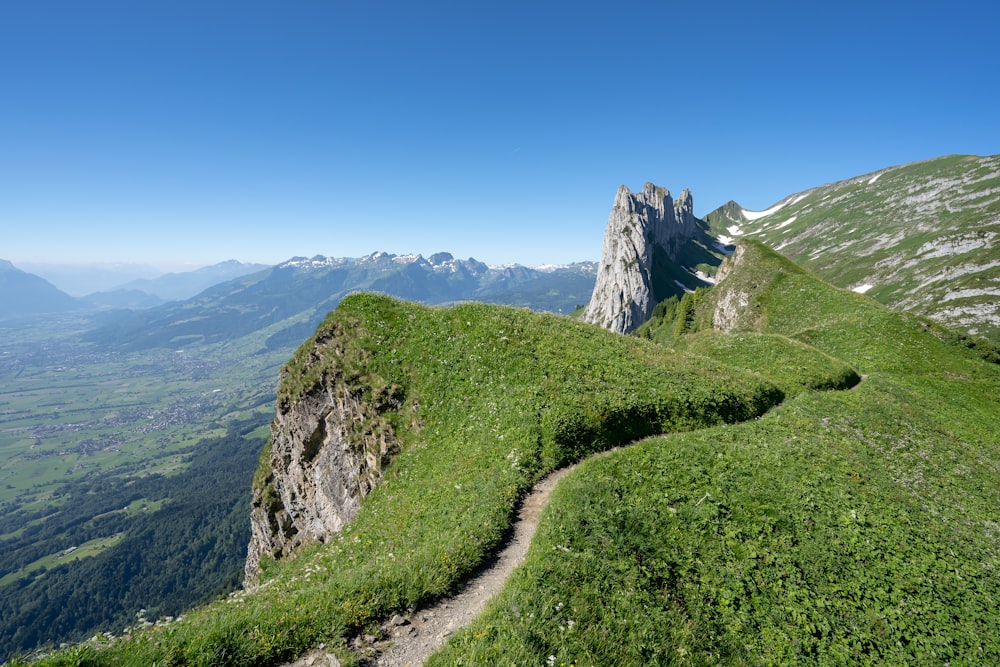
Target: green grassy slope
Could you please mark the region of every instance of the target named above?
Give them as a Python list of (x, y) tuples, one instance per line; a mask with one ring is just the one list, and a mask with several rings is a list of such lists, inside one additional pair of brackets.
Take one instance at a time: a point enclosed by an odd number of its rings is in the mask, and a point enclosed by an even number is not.
[(1000, 156), (985, 157), (958, 155), (889, 168), (795, 194), (778, 203), (770, 214), (753, 218), (733, 201), (706, 216), (714, 233), (737, 237), (744, 235), (764, 242), (838, 287), (863, 289), (870, 296), (892, 308), (919, 313), (978, 334), (1000, 340), (1000, 216)]
[(1000, 530), (995, 522), (1000, 473), (995, 433), (1000, 432), (1000, 370), (861, 295), (834, 289), (755, 243), (736, 270), (696, 302), (691, 328), (703, 327), (727, 288), (748, 291), (748, 316), (730, 335), (704, 331), (681, 337), (675, 350), (651, 341), (620, 337), (567, 319), (482, 304), (435, 310), (365, 294), (347, 299), (317, 332), (325, 354), (308, 342), (292, 360), (278, 400), (293, 400), (335, 365), (375, 396), (388, 389), (403, 399), (393, 424), (404, 441), (401, 451), (342, 538), (305, 550), (294, 560), (269, 563), (260, 590), (189, 613), (183, 620), (51, 655), (42, 664), (278, 664), (323, 641), (351, 661), (345, 639), (356, 632), (372, 631), (395, 611), (445, 595), (490, 554), (508, 527), (516, 501), (534, 480), (559, 465), (646, 435), (670, 432), (586, 462), (554, 491), (525, 564), (475, 625), (457, 634), (430, 664), (943, 664), (990, 664), (1000, 660), (995, 606), (999, 598)]
[[(732, 335), (698, 334), (687, 342), (701, 353), (720, 354), (740, 366), (776, 371), (770, 348), (759, 344), (774, 335), (806, 343), (859, 369), (867, 377), (851, 391), (799, 393), (759, 420), (646, 440), (635, 446), (585, 463), (554, 492), (525, 565), (482, 617), (429, 664), (597, 664), (996, 664), (1000, 659), (998, 624), (1000, 541), (996, 511), (1000, 494), (1000, 370), (924, 332), (922, 327), (856, 294), (833, 289), (754, 244), (743, 267), (731, 273), (729, 289), (752, 289), (751, 316)], [(702, 303), (709, 310), (727, 284), (724, 280)]]
[[(622, 337), (569, 319), (497, 306), (465, 305), (449, 309), (433, 309), (370, 295), (349, 297), (321, 326), (316, 338), (327, 355), (308, 341), (288, 364), (288, 378), (279, 391), (279, 400), (290, 400), (315, 386), (332, 364), (375, 395), (389, 387), (404, 403), (392, 420), (404, 446), (381, 484), (368, 496), (360, 514), (339, 539), (307, 551), (292, 561), (268, 563), (259, 591), (212, 605), (155, 631), (134, 632), (99, 649), (93, 643), (48, 658), (45, 664), (71, 664), (78, 656), (104, 664), (275, 664), (321, 642), (336, 646), (353, 632), (374, 631), (377, 622), (404, 608), (445, 595), (489, 556), (510, 524), (517, 499), (548, 471), (596, 451), (651, 434), (697, 428), (755, 418), (784, 398), (781, 391), (761, 377), (699, 356), (684, 356), (647, 341)], [(830, 382), (844, 376), (842, 365), (830, 363)]]

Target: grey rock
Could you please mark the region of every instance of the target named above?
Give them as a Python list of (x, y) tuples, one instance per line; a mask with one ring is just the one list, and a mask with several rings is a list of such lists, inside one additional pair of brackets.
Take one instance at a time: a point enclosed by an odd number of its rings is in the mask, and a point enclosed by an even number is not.
[(596, 283), (592, 297), (582, 316), (583, 320), (618, 333), (629, 333), (649, 319), (655, 304), (678, 291), (672, 280), (655, 275), (655, 269), (660, 263), (678, 263), (682, 249), (703, 230), (693, 212), (693, 200), (689, 191), (685, 189), (675, 203), (667, 189), (646, 183), (641, 193), (632, 193), (624, 184), (618, 189), (606, 229)]
[[(399, 408), (398, 398), (389, 394), (375, 402), (363, 400), (365, 389), (335, 371), (325, 375), (317, 386), (306, 392), (290, 405), (280, 405), (271, 427), (271, 447), (268, 477), (253, 489), (251, 512), (251, 537), (245, 569), (245, 588), (254, 588), (259, 572), (261, 558), (279, 558), (290, 555), (300, 544), (323, 541), (342, 530), (356, 515), (363, 499), (381, 480), (382, 471), (398, 448), (392, 428), (383, 414)], [(321, 358), (329, 341), (314, 341), (314, 362)]]
[(743, 322), (747, 307), (752, 297), (749, 291), (736, 287), (731, 286), (725, 279), (732, 271), (736, 267), (744, 261), (745, 253), (745, 246), (738, 244), (733, 255), (724, 261), (717, 272), (718, 284), (716, 288), (719, 294), (716, 300), (716, 305), (713, 315), (713, 328), (728, 333), (738, 328)]

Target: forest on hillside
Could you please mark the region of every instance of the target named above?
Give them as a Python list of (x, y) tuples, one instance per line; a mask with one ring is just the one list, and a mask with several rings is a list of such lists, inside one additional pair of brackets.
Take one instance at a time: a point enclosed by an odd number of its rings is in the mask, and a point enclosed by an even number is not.
[[(28, 652), (55, 639), (70, 641), (83, 639), (99, 631), (117, 634), (146, 618), (150, 620), (178, 615), (197, 604), (234, 590), (240, 584), (249, 535), (248, 515), (250, 482), (265, 440), (258, 429), (264, 421), (260, 417), (229, 423), (224, 435), (201, 439), (186, 455), (188, 464), (180, 474), (121, 477), (109, 474), (69, 483), (59, 493), (65, 497), (60, 511), (46, 520), (38, 516), (17, 538), (0, 541), (0, 560), (9, 582), (0, 589), (0, 657)], [(52, 567), (33, 570), (26, 576), (10, 576), (47, 554), (63, 552), (87, 541), (113, 538), (113, 543), (90, 557)], [(24, 516), (0, 518), (0, 534), (11, 521), (24, 522)]]

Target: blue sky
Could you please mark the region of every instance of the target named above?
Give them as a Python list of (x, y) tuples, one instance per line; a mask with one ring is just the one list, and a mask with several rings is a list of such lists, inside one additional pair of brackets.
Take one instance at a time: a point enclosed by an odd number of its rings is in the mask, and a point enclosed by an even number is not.
[(994, 3), (770, 2), (397, 2), (149, 0), (4, 0), (0, 10), (0, 258), (24, 262), (137, 262), (173, 267), (237, 260), (274, 263), (295, 255), (357, 256), (380, 249), (396, 253), (448, 251), (492, 263), (536, 264), (596, 259), (615, 190), (623, 183), (636, 190), (649, 180), (678, 193), (689, 187), (699, 216), (732, 199), (755, 211), (799, 190), (894, 165), (951, 153), (1000, 154), (1000, 11)]

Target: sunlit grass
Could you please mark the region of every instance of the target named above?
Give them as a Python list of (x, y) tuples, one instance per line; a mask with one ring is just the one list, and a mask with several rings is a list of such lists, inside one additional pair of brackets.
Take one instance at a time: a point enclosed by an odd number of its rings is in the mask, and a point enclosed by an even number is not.
[[(264, 665), (281, 663), (322, 642), (351, 663), (347, 640), (356, 633), (375, 633), (391, 614), (447, 595), (495, 549), (510, 523), (517, 501), (536, 480), (553, 469), (615, 445), (653, 436), (610, 455), (589, 460), (555, 489), (524, 565), (478, 621), (455, 637), (430, 664), (944, 664), (990, 664), (1000, 661), (995, 609), (999, 598), (1000, 532), (996, 522), (1000, 465), (995, 436), (1000, 430), (1000, 371), (865, 298), (827, 286), (756, 246), (758, 261), (731, 276), (733, 286), (749, 290), (754, 314), (732, 335), (701, 331), (678, 338), (676, 348), (618, 336), (562, 318), (476, 304), (434, 310), (365, 294), (346, 300), (319, 330), (320, 351), (309, 342), (291, 359), (278, 401), (291, 402), (337, 373), (365, 393), (397, 385), (404, 399), (392, 421), (403, 447), (357, 517), (338, 539), (304, 548), (293, 560), (266, 562), (260, 589), (191, 612), (183, 620), (87, 644), (49, 657), (42, 664)], [(716, 302), (703, 297), (691, 322), (703, 323)]]
[[(288, 376), (279, 391), (279, 401), (291, 401), (320, 382), (324, 372), (346, 374), (364, 392), (398, 384), (406, 400), (394, 422), (404, 446), (378, 487), (367, 497), (360, 514), (338, 539), (306, 549), (292, 561), (266, 562), (259, 590), (215, 604), (150, 634), (133, 635), (99, 650), (92, 645), (77, 650), (109, 664), (147, 664), (168, 659), (173, 651), (182, 664), (260, 664), (285, 659), (317, 643), (340, 646), (354, 632), (378, 632), (378, 623), (394, 613), (448, 594), (496, 548), (509, 525), (517, 502), (537, 479), (558, 466), (645, 435), (753, 419), (785, 396), (764, 378), (704, 357), (683, 355), (645, 341), (622, 337), (564, 318), (508, 308), (472, 304), (448, 309), (432, 309), (367, 295), (347, 299), (319, 330), (316, 337), (329, 354), (310, 364), (311, 342), (288, 364)], [(841, 366), (831, 362), (831, 378), (843, 372)], [(70, 659), (63, 653), (52, 664)]]

